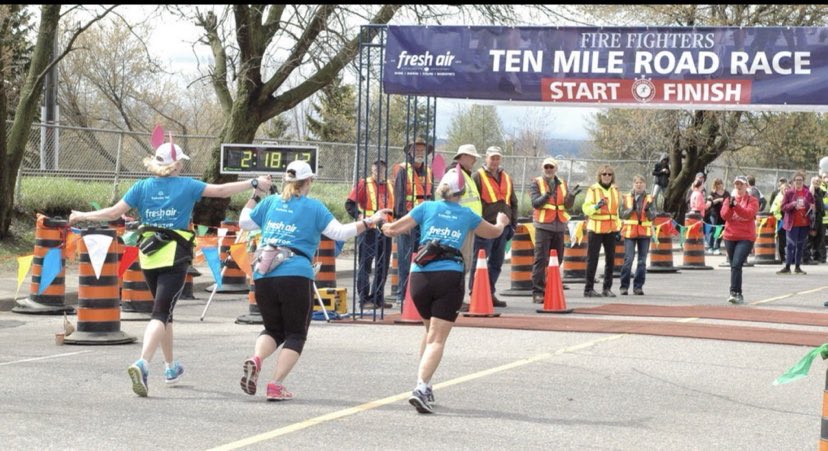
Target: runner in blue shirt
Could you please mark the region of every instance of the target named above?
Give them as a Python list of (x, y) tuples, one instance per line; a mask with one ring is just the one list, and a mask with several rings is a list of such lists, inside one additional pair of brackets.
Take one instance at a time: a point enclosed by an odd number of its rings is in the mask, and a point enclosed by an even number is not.
[(262, 230), (260, 249), (254, 263), (255, 297), (263, 319), (264, 329), (256, 340), (253, 356), (243, 363), (243, 376), (240, 382), (242, 390), (249, 395), (256, 394), (258, 376), (264, 360), (282, 347), (278, 355), (273, 378), (267, 385), (266, 397), (268, 401), (292, 400), (293, 394), (285, 389), (283, 382), (298, 360), (305, 344), (312, 311), (314, 274), (310, 258), (318, 248), (322, 234), (334, 240), (345, 241), (380, 223), (391, 209), (379, 209), (373, 216), (354, 223), (342, 225), (319, 200), (307, 197), (315, 177), (310, 166), (305, 161), (293, 161), (286, 169), (284, 189), (281, 196), (269, 196), (263, 200), (254, 195), (240, 214), (240, 226), (246, 230)]
[(271, 184), (270, 177), (262, 176), (256, 179), (220, 184), (209, 184), (186, 177), (179, 177), (185, 160), (190, 159), (179, 145), (164, 143), (157, 148), (154, 157), (147, 157), (144, 161), (145, 168), (155, 176), (138, 181), (132, 186), (121, 200), (111, 207), (89, 212), (72, 211), (69, 220), (70, 225), (82, 221), (114, 221), (133, 208), (138, 212), (143, 227), (149, 226), (151, 230), (142, 232), (139, 257), (147, 284), (154, 298), (152, 315), (144, 334), (141, 357), (128, 368), (133, 390), (138, 395), (144, 397), (148, 395), (147, 379), (149, 363), (160, 344), (165, 360), (165, 383), (171, 384), (177, 383), (183, 373), (183, 366), (173, 358), (173, 309), (182, 292), (185, 283), (186, 273), (192, 259), (192, 241), (194, 233), (188, 230), (193, 207), (201, 197), (219, 197), (226, 198), (250, 188), (257, 192), (268, 193)]
[(464, 296), (464, 266), (461, 248), (468, 233), (472, 232), (480, 237), (488, 239), (499, 237), (509, 222), (508, 216), (498, 212), (496, 226), (484, 221), (469, 208), (458, 204), (465, 191), (464, 176), (455, 169), (451, 169), (444, 175), (435, 193), (443, 201), (428, 201), (419, 205), (401, 219), (382, 226), (383, 234), (394, 237), (419, 225), (421, 230), (420, 251), (412, 267), (410, 279), (410, 291), (412, 300), (425, 325), (425, 334), (421, 343), (417, 385), (408, 401), (421, 413), (433, 413), (433, 395), (431, 379), (441, 360), (446, 340), (458, 315)]

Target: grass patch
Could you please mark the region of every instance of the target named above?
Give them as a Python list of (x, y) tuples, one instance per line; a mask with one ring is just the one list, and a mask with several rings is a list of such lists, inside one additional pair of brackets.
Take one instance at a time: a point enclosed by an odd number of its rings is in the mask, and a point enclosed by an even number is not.
[(35, 218), (22, 214), (15, 214), (11, 222), (10, 232), (11, 236), (0, 243), (0, 270), (7, 271), (11, 270), (16, 271), (17, 267), (17, 257), (33, 254), (34, 249), (35, 237)]

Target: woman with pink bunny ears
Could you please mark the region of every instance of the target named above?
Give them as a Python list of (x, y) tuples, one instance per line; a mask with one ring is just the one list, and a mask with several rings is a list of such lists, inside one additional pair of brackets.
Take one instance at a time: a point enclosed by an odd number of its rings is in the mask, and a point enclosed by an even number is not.
[(72, 211), (69, 220), (70, 225), (82, 221), (114, 221), (132, 209), (136, 209), (142, 223), (139, 258), (145, 278), (154, 298), (152, 316), (145, 330), (141, 355), (128, 369), (133, 391), (139, 396), (145, 397), (149, 394), (147, 382), (149, 363), (160, 345), (166, 362), (165, 383), (171, 384), (177, 383), (183, 373), (183, 366), (173, 358), (173, 309), (183, 290), (187, 271), (192, 259), (192, 243), (195, 233), (188, 229), (194, 205), (202, 197), (228, 197), (251, 188), (257, 193), (268, 194), (271, 185), (270, 176), (261, 176), (256, 179), (218, 184), (208, 184), (198, 180), (180, 176), (184, 161), (190, 159), (181, 147), (173, 143), (171, 134), (169, 142), (163, 144), (164, 130), (157, 126), (150, 141), (155, 149), (154, 155), (144, 159), (145, 168), (153, 175), (135, 183), (119, 202), (110, 207), (90, 212)]

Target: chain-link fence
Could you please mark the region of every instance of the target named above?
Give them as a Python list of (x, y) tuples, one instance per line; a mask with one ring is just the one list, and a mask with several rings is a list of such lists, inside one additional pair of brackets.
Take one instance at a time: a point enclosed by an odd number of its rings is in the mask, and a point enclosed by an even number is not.
[[(27, 179), (42, 177), (99, 182), (93, 189), (100, 190), (100, 182), (112, 187), (111, 202), (117, 200), (134, 181), (148, 176), (142, 160), (151, 155), (150, 134), (121, 131), (36, 124), (32, 127), (23, 157), (15, 202), (19, 205), (21, 201), (21, 184), (25, 185)], [(639, 174), (652, 184), (652, 172), (655, 162), (643, 160), (599, 160), (558, 155), (559, 166), (558, 175), (572, 186), (579, 184), (584, 188), (596, 182), (596, 171), (600, 165), (609, 164), (615, 169), (617, 184), (622, 191), (631, 189), (633, 175)], [(352, 143), (333, 143), (279, 140), (279, 144), (313, 146), (318, 147), (319, 179), (323, 182), (352, 185), (355, 173), (366, 174), (365, 155), (361, 156), (359, 171), (356, 167), (357, 146)], [(708, 188), (715, 178), (722, 178), (728, 187), (734, 175), (754, 175), (761, 192), (767, 195), (776, 188), (776, 181), (781, 177), (790, 177), (793, 171), (776, 169), (744, 167), (714, 164), (708, 167)], [(201, 178), (210, 162), (210, 153), (220, 144), (217, 137), (191, 135), (173, 137), (192, 159), (185, 164), (184, 175)], [(502, 165), (513, 177), (516, 192), (526, 197), (533, 178), (542, 174), (541, 163), (545, 157), (503, 156)], [(388, 148), (387, 153), (389, 167), (403, 160), (402, 148)], [(449, 164), (455, 153), (438, 144), (437, 151)], [(368, 160), (373, 160), (377, 155), (386, 156), (386, 149), (368, 149)], [(272, 142), (272, 139), (262, 138), (255, 142)]]

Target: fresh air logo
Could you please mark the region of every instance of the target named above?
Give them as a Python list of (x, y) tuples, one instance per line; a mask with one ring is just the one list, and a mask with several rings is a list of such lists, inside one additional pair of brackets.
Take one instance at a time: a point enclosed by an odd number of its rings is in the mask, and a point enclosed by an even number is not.
[(401, 71), (408, 71), (420, 69), (421, 72), (427, 72), (431, 71), (444, 72), (455, 62), (455, 55), (451, 55), (451, 51), (447, 51), (443, 54), (432, 54), (429, 50), (421, 54), (411, 54), (406, 51), (403, 51), (398, 55), (396, 68)]

